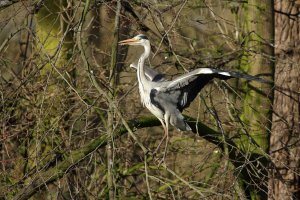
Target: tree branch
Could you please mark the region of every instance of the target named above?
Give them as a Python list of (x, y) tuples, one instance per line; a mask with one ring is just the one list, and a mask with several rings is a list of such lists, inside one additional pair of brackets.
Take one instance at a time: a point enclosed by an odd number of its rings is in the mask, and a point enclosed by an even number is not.
[[(200, 122), (196, 123), (195, 119), (186, 116), (188, 122), (192, 129), (192, 131), (212, 143), (216, 145), (222, 150), (226, 141), (229, 149), (229, 158), (238, 171), (238, 175), (241, 179), (250, 183), (249, 185), (254, 188), (257, 192), (264, 193), (266, 189), (265, 180), (262, 178), (267, 176), (266, 165), (269, 161), (269, 158), (259, 154), (249, 152), (248, 154), (241, 151), (237, 146), (233, 140), (225, 137), (225, 142), (223, 135)], [(17, 194), (14, 199), (28, 199), (39, 190), (51, 183), (61, 178), (74, 166), (90, 154), (99, 148), (106, 146), (108, 139), (108, 135), (101, 135), (90, 143), (81, 148), (68, 153), (63, 154), (64, 160), (54, 161), (52, 162), (58, 164), (44, 172), (41, 170), (39, 174), (31, 181), (29, 185), (23, 187)], [(137, 120), (132, 120), (128, 122), (130, 129), (139, 129), (149, 127), (159, 126), (160, 124), (159, 120), (154, 117), (144, 117)], [(114, 132), (113, 137), (117, 138), (128, 132), (126, 127), (122, 126), (118, 130)], [(199, 132), (197, 133), (197, 128)]]

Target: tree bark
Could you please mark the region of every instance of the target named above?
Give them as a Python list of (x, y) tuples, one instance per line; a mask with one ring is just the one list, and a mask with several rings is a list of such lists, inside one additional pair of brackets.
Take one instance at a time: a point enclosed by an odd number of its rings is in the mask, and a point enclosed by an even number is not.
[(269, 200), (275, 200), (296, 199), (300, 199), (300, 184), (299, 169), (300, 165), (299, 130), (299, 112), (300, 72), (299, 68), (300, 58), (299, 48), (300, 44), (300, 21), (298, 16), (300, 4), (295, 1), (279, 0), (275, 0), (275, 48), (276, 60), (275, 85), (279, 88), (284, 88), (274, 92), (274, 108), (272, 123), (272, 133), (270, 139), (270, 154), (272, 159), (276, 166), (270, 170), (269, 191)]
[[(243, 6), (240, 19), (241, 19), (241, 27), (243, 31), (241, 34), (241, 39), (245, 49), (244, 54), (240, 62), (240, 69), (248, 74), (257, 75), (269, 80), (273, 79), (274, 73), (274, 61), (271, 59), (274, 54), (274, 47), (271, 45), (274, 41), (274, 17), (273, 0), (248, 0)], [(245, 93), (243, 96), (243, 109), (240, 118), (242, 121), (243, 126), (240, 127), (242, 133), (241, 138), (241, 148), (246, 152), (250, 151), (251, 153), (260, 152), (262, 151), (267, 153), (269, 148), (269, 140), (271, 124), (272, 94), (272, 86), (257, 82), (250, 82), (243, 80), (238, 80), (238, 88), (242, 88)], [(267, 199), (267, 190), (261, 189), (258, 193), (255, 188), (248, 187), (250, 184), (242, 182), (245, 192), (245, 196), (249, 199)], [(262, 182), (268, 183), (268, 176), (266, 172), (265, 176), (255, 177), (258, 179), (257, 183)], [(265, 166), (258, 166), (257, 171), (263, 169), (265, 172)], [(249, 180), (254, 177), (248, 176)]]
[[(245, 18), (244, 31), (246, 31), (245, 42), (246, 51), (244, 57), (241, 62), (241, 69), (249, 74), (256, 75), (263, 75), (265, 78), (272, 79), (274, 72), (274, 63), (270, 57), (274, 55), (274, 48), (270, 45), (274, 40), (274, 23), (273, 0), (249, 0), (247, 5), (245, 6), (244, 11)], [(270, 100), (272, 97), (272, 86), (257, 82), (249, 82), (241, 80), (243, 89), (245, 92), (243, 103), (243, 113), (241, 114), (241, 118), (248, 127), (249, 134), (259, 146), (262, 149), (267, 152), (269, 147), (269, 135), (271, 124), (271, 105)], [(248, 143), (249, 139), (245, 133), (244, 137), (245, 143)], [(250, 143), (244, 147), (249, 149), (249, 145), (253, 145), (255, 151), (256, 145)], [(262, 94), (256, 91), (258, 90), (262, 91)]]

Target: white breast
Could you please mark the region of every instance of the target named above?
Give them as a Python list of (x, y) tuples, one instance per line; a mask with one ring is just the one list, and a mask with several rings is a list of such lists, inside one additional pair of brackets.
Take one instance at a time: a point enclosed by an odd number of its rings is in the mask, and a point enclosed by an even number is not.
[(161, 110), (151, 103), (150, 95), (150, 91), (145, 90), (141, 87), (139, 87), (139, 91), (141, 99), (142, 105), (146, 107), (150, 112), (158, 118), (160, 119), (164, 119), (163, 114), (163, 112)]

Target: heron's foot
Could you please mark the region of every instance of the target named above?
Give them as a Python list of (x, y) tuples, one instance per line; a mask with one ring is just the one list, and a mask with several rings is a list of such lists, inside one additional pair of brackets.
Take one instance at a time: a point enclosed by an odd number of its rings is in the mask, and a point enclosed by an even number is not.
[[(158, 163), (158, 167), (160, 167), (163, 163), (165, 165), (166, 164), (165, 160), (166, 156), (166, 152), (164, 152), (163, 157), (159, 158), (157, 157), (155, 160), (156, 163)], [(154, 155), (155, 157), (155, 154)]]

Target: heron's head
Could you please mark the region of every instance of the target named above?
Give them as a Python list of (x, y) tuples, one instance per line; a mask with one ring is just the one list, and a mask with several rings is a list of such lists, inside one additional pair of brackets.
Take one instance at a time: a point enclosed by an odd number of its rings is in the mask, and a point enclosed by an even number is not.
[(121, 45), (131, 45), (146, 46), (144, 45), (149, 44), (149, 40), (148, 40), (147, 36), (143, 35), (144, 34), (140, 34), (130, 39), (124, 40), (119, 42), (118, 44)]

